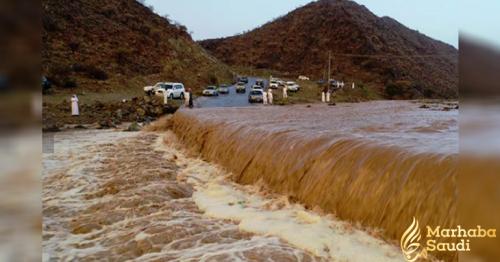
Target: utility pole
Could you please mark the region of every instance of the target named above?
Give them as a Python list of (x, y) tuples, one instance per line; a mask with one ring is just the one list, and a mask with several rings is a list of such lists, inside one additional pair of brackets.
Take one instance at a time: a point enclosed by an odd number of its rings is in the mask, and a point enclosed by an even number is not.
[(331, 77), (331, 51), (329, 51), (328, 58), (328, 77), (327, 81), (329, 84)]

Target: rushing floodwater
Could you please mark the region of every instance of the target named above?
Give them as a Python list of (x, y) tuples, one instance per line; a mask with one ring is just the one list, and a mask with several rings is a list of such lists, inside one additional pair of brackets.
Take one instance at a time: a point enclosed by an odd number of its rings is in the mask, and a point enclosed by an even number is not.
[(355, 261), (403, 261), (398, 248), (387, 244), (373, 236), (376, 232), (368, 233), (357, 230), (347, 223), (339, 221), (333, 217), (305, 210), (301, 205), (289, 203), (286, 198), (266, 193), (256, 186), (242, 186), (229, 181), (227, 173), (218, 167), (185, 154), (172, 133), (130, 133), (107, 131), (81, 131), (56, 133), (54, 152), (43, 154), (43, 261), (67, 261), (76, 259), (86, 261), (106, 259), (118, 260), (137, 259), (144, 261), (260, 261), (264, 258), (269, 261), (321, 261), (333, 259)]
[(231, 172), (233, 181), (246, 185), (263, 184), (268, 190), (288, 197), (290, 201), (303, 203), (308, 209), (316, 209), (337, 215), (341, 219), (358, 223), (367, 228), (380, 228), (383, 237), (390, 240), (397, 241), (414, 217), (418, 217), (421, 224), (451, 226), (456, 220), (456, 162), (458, 155), (458, 110), (444, 111), (419, 108), (419, 103), (395, 101), (374, 102), (333, 106), (322, 105), (281, 107), (277, 106), (237, 108), (219, 108), (184, 110), (177, 112), (172, 119), (174, 131), (184, 143), (204, 158), (222, 166)]
[(76, 260), (91, 261), (99, 259), (157, 261), (260, 261), (264, 258), (269, 261), (403, 261), (397, 242), (414, 215), (422, 224), (448, 226), (455, 222), (456, 202), (455, 167), (457, 144), (457, 112), (419, 109), (417, 104), (406, 102), (373, 102), (358, 104), (345, 104), (334, 107), (324, 105), (281, 107), (215, 108), (178, 111), (170, 121), (172, 131), (132, 133), (96, 130), (58, 133), (54, 135), (54, 151), (43, 155), (43, 261)]

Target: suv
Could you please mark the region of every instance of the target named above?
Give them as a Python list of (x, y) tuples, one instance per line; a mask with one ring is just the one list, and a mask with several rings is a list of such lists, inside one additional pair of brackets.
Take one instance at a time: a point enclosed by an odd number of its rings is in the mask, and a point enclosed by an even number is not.
[(202, 92), (203, 95), (206, 96), (218, 96), (219, 94), (216, 86), (209, 86), (205, 88)]
[(224, 84), (223, 84), (219, 86), (219, 93), (222, 94), (229, 94), (229, 89), (228, 85)]
[(181, 83), (160, 83), (159, 87), (155, 85), (154, 94), (158, 96), (164, 96), (166, 92), (166, 96), (170, 99), (178, 98), (183, 99), (184, 99), (184, 95), (185, 91), (184, 85)]
[(270, 80), (269, 87), (269, 88), (273, 89), (277, 89), (279, 86), (279, 85), (278, 81), (273, 79), (274, 80)]
[(287, 81), (286, 83), (286, 87), (288, 91), (292, 92), (296, 92), (299, 91), (300, 87), (299, 85), (292, 81)]
[(262, 89), (255, 89), (251, 91), (250, 92), (248, 97), (248, 101), (249, 103), (253, 103), (257, 102), (258, 103), (262, 103), (263, 101), (263, 93)]
[(164, 83), (163, 82), (159, 82), (157, 83), (153, 86), (146, 86), (143, 88), (144, 92), (148, 95), (153, 95), (157, 89), (161, 87)]
[(266, 88), (265, 87), (265, 84), (264, 80), (259, 79), (255, 81), (255, 85), (257, 85), (263, 88), (262, 89)]
[(237, 93), (246, 93), (246, 84), (243, 82), (239, 82), (237, 83), (235, 88)]
[(240, 76), (238, 81), (241, 82), (245, 83), (246, 84), (249, 82), (248, 77), (244, 76), (241, 77)]

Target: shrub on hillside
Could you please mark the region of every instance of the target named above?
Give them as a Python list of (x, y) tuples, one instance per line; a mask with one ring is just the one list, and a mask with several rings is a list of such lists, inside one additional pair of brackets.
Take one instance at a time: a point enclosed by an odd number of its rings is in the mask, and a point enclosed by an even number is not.
[(100, 69), (93, 65), (75, 64), (73, 66), (73, 71), (77, 73), (82, 73), (84, 74), (88, 77), (92, 79), (100, 80), (104, 80), (108, 79), (108, 76), (106, 72)]
[(76, 80), (75, 80), (71, 78), (65, 78), (63, 81), (63, 87), (66, 88), (73, 88), (77, 87), (77, 85)]
[(418, 90), (416, 88), (415, 84), (410, 81), (398, 81), (392, 82), (391, 80), (386, 86), (384, 90), (386, 96), (391, 99), (412, 99), (422, 97), (422, 93)]

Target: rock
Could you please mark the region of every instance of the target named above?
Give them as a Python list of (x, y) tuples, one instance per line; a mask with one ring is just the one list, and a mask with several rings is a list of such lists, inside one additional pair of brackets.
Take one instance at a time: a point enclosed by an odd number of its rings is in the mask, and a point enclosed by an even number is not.
[(138, 116), (141, 117), (145, 116), (146, 115), (146, 111), (142, 108), (141, 107), (137, 107), (136, 110)]
[(57, 124), (51, 123), (47, 123), (49, 124), (44, 124), (42, 128), (42, 131), (45, 132), (57, 132), (61, 131), (59, 127), (58, 128)]
[(418, 108), (426, 109), (430, 108), (428, 105), (424, 104), (425, 105), (422, 105)]
[(125, 128), (125, 131), (134, 132), (139, 131), (141, 130), (141, 126), (136, 122), (134, 122), (130, 124), (126, 130)]
[(123, 115), (122, 111), (123, 110), (119, 109), (115, 111), (115, 114), (118, 119), (122, 119)]
[(116, 126), (113, 122), (113, 121), (109, 119), (107, 120), (103, 120), (99, 122), (98, 130), (99, 129), (104, 129), (115, 128)]

